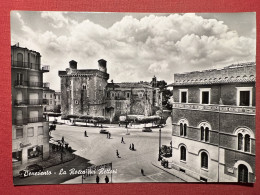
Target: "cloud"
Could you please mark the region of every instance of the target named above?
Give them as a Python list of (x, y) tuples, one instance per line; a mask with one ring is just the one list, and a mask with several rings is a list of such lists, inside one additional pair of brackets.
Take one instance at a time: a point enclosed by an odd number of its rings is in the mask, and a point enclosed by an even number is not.
[[(20, 27), (25, 34), (16, 34), (12, 26), (12, 39), (22, 39), (30, 49), (39, 50), (42, 55), (42, 63), (51, 64), (51, 72), (45, 75), (46, 79), (57, 77), (57, 70), (65, 70), (69, 61), (73, 59), (78, 61), (78, 68), (97, 68), (97, 61), (102, 58), (108, 60), (108, 69), (110, 77), (116, 82), (148, 80), (146, 81), (150, 81), (153, 75), (172, 83), (174, 73), (205, 69), (216, 67), (221, 67), (234, 63), (249, 61), (254, 61), (256, 53), (256, 49), (255, 30), (252, 30), (252, 36), (248, 37), (241, 36), (222, 22), (215, 19), (206, 19), (195, 14), (172, 14), (165, 16), (148, 15), (138, 20), (132, 16), (126, 16), (108, 28), (102, 26), (93, 22), (86, 18), (79, 22), (75, 18), (71, 19), (60, 12), (42, 12), (39, 21), (44, 20), (51, 20), (54, 29), (49, 29), (42, 32), (32, 30), (33, 28), (25, 25), (26, 23), (19, 14), (14, 17), (21, 23)], [(58, 82), (52, 82), (53, 88), (59, 88)], [(67, 33), (62, 33), (64, 30), (55, 31), (59, 28), (66, 28)]]
[(42, 18), (46, 19), (50, 19), (54, 22), (51, 25), (55, 28), (60, 28), (67, 24), (68, 24), (68, 19), (64, 17), (63, 13), (67, 13), (65, 12), (42, 12), (41, 15)]
[(148, 71), (154, 74), (163, 72), (167, 72), (168, 70), (168, 63), (166, 61), (162, 61), (160, 62), (156, 62), (150, 65), (148, 69)]

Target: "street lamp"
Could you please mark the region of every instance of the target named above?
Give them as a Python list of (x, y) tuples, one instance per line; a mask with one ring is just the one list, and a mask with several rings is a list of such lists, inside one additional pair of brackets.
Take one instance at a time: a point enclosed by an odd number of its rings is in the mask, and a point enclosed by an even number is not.
[(128, 104), (126, 106), (126, 120), (125, 118), (126, 124), (126, 131), (127, 129), (126, 135), (130, 135), (130, 133), (128, 131), (128, 127), (127, 122), (128, 124), (127, 118)]
[(162, 112), (160, 112), (160, 116), (161, 114), (160, 118), (160, 122), (159, 127), (160, 125), (159, 134), (159, 148), (158, 161), (162, 160), (161, 159), (161, 124), (162, 116)]

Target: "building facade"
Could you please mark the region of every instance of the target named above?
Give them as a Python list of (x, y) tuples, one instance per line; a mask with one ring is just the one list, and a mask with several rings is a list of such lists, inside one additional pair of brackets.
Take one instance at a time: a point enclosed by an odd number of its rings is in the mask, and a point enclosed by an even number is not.
[(54, 108), (54, 112), (59, 113), (61, 113), (61, 92), (57, 91), (55, 91), (54, 96), (54, 101), (55, 103)]
[(55, 110), (55, 91), (51, 89), (50, 90), (50, 85), (51, 84), (47, 83), (42, 84), (44, 85), (43, 92), (43, 111), (46, 112), (54, 112)]
[(49, 72), (49, 66), (41, 66), (41, 56), (39, 52), (34, 51), (17, 46), (11, 46), (11, 67), (12, 97), (12, 148), (13, 170), (17, 171), (31, 163), (33, 163), (49, 157), (49, 124), (43, 119), (43, 107), (42, 103), (43, 97), (43, 73)]
[(255, 182), (255, 100), (256, 63), (245, 63), (243, 64), (233, 65), (220, 69), (206, 70), (174, 75), (173, 92), (173, 101), (172, 118), (173, 122), (172, 127), (172, 167), (202, 181), (215, 182)]
[(133, 115), (143, 115), (148, 116), (153, 114), (153, 106), (161, 107), (161, 95), (158, 88), (154, 88), (150, 83), (144, 82), (139, 82), (137, 83), (131, 82), (127, 83), (108, 83), (106, 90), (106, 111), (105, 116), (111, 120), (118, 120), (119, 116), (128, 114)]
[(82, 70), (77, 69), (77, 62), (72, 60), (70, 63), (70, 67), (65, 70), (67, 71), (59, 71), (59, 75), (61, 79), (61, 111), (63, 115), (80, 115), (105, 116), (105, 90), (107, 83), (108, 78), (109, 80), (109, 75), (107, 72), (106, 61), (102, 59), (98, 61), (99, 69), (80, 69)]
[(77, 61), (70, 61), (70, 68), (67, 68), (66, 71), (59, 71), (59, 75), (61, 79), (61, 111), (63, 115), (75, 115), (82, 116), (80, 115), (103, 116), (111, 120), (118, 120), (119, 116), (128, 113), (128, 114), (145, 115), (152, 115), (153, 111), (153, 105), (158, 107), (162, 105), (160, 92), (158, 88), (154, 88), (151, 84), (146, 82), (133, 83), (108, 83), (109, 75), (107, 72), (107, 65), (105, 60), (102, 59), (98, 61), (99, 69), (87, 69), (81, 70), (77, 69)]

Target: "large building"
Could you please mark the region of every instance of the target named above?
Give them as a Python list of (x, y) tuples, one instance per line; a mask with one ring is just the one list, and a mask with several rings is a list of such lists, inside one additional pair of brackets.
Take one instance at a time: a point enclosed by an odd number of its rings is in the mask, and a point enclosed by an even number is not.
[(84, 115), (99, 116), (103, 116), (111, 120), (118, 120), (119, 116), (124, 114), (153, 115), (153, 105), (161, 108), (161, 94), (158, 88), (155, 88), (150, 84), (146, 82), (133, 83), (107, 83), (108, 77), (106, 61), (102, 59), (98, 61), (99, 69), (77, 69), (77, 62), (72, 60), (70, 63), (70, 67), (65, 70), (67, 71), (59, 71), (59, 75), (61, 79), (61, 111), (63, 115), (76, 115), (80, 116)]
[(77, 62), (72, 60), (70, 63), (70, 67), (65, 70), (67, 71), (59, 71), (59, 75), (61, 79), (61, 111), (63, 115), (80, 115), (105, 116), (105, 109), (106, 105), (105, 98), (106, 93), (105, 93), (107, 82), (109, 78), (109, 74), (107, 72), (106, 61), (102, 59), (98, 61), (99, 69), (80, 69), (82, 70), (77, 69)]
[(151, 84), (146, 82), (139, 82), (137, 83), (131, 82), (127, 83), (108, 83), (106, 90), (106, 110), (105, 117), (116, 120), (118, 119), (120, 115), (130, 114), (139, 115), (143, 115), (148, 116), (156, 113), (153, 109), (156, 105), (159, 109), (161, 106), (161, 94), (158, 88), (153, 88)]
[(54, 112), (55, 108), (55, 91), (51, 89), (50, 88), (50, 84), (48, 83), (43, 83), (44, 86), (43, 91), (43, 108), (44, 112)]
[(41, 66), (41, 56), (39, 52), (34, 51), (17, 46), (11, 46), (11, 67), (12, 97), (12, 148), (13, 170), (17, 171), (28, 165), (49, 157), (49, 124), (43, 119), (43, 108), (42, 104), (43, 96), (43, 73), (49, 72), (49, 66)]
[(220, 69), (206, 70), (174, 75), (173, 92), (174, 104), (173, 102), (172, 116), (173, 122), (172, 127), (172, 167), (202, 181), (215, 182), (255, 182), (255, 105), (256, 101), (255, 96), (256, 67), (255, 63), (244, 63), (242, 64), (233, 65)]

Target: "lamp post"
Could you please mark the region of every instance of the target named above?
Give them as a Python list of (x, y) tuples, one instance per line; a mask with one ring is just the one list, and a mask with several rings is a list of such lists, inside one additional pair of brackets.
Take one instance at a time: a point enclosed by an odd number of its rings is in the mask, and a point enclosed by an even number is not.
[(128, 126), (127, 122), (128, 124), (127, 118), (128, 104), (126, 106), (126, 120), (125, 118), (126, 122), (126, 131), (127, 129), (126, 135), (130, 135), (130, 133), (128, 131)]
[(160, 125), (159, 134), (159, 148), (158, 161), (162, 160), (161, 159), (161, 123), (162, 117), (162, 113), (160, 110), (160, 116), (161, 114), (160, 118), (160, 122), (159, 127)]

